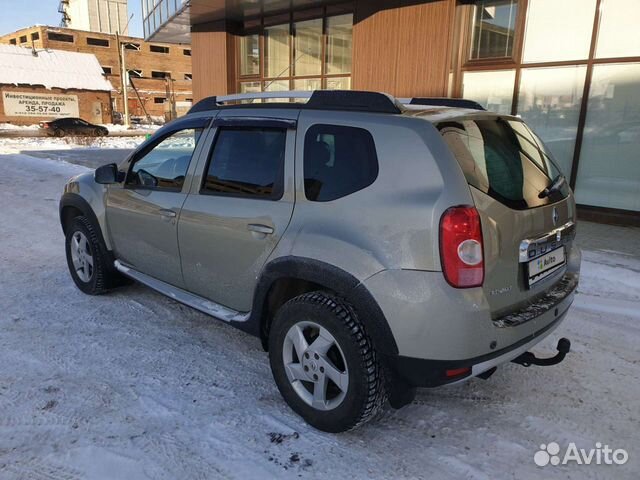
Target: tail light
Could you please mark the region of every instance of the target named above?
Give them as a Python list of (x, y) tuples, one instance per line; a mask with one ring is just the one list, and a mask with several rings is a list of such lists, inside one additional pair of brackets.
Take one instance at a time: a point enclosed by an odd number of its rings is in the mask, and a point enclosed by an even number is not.
[(448, 283), (456, 288), (467, 288), (481, 286), (484, 278), (483, 241), (479, 214), (475, 207), (469, 206), (450, 207), (443, 215), (440, 222), (440, 250), (443, 273)]

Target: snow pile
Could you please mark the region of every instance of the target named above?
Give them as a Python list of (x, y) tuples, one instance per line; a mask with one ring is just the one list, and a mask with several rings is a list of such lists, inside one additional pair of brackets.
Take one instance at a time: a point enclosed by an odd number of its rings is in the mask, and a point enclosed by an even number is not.
[(79, 137), (57, 138), (53, 137), (7, 138), (0, 138), (0, 151), (4, 153), (15, 153), (44, 150), (66, 150), (89, 149), (134, 149), (145, 140), (145, 133), (141, 131), (140, 136), (112, 137)]
[(39, 125), (16, 125), (9, 123), (0, 123), (0, 131), (5, 130), (19, 131), (20, 130), (37, 130), (40, 128)]
[(0, 84), (17, 84), (43, 85), (48, 89), (54, 88), (102, 91), (111, 91), (113, 88), (110, 82), (104, 77), (102, 68), (95, 55), (57, 50), (38, 50), (36, 55), (32, 54), (32, 49), (9, 45), (0, 45)]

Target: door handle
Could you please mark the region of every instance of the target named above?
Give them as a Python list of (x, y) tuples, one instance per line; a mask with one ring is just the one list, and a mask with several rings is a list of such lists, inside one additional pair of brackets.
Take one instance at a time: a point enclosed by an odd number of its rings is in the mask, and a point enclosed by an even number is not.
[(168, 218), (172, 218), (176, 217), (177, 213), (175, 211), (168, 209), (160, 209), (159, 212), (162, 217)]
[(247, 227), (248, 230), (254, 232), (265, 234), (273, 234), (275, 230), (271, 227), (266, 225), (258, 224), (248, 224)]

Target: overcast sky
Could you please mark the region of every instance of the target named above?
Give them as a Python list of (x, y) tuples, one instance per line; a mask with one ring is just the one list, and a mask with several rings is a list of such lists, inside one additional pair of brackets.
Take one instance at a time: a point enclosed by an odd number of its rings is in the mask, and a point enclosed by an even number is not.
[[(58, 26), (61, 19), (61, 15), (58, 11), (59, 0), (0, 0), (0, 30), (0, 34), (5, 34), (22, 28), (40, 24)], [(128, 0), (129, 15), (134, 14), (129, 26), (129, 33), (133, 36), (142, 36), (141, 0)]]

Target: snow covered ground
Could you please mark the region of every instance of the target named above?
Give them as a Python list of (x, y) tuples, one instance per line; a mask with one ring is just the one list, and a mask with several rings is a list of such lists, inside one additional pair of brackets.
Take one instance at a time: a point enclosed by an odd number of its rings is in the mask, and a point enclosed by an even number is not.
[[(69, 176), (86, 170), (82, 166), (18, 154), (8, 147), (0, 158), (0, 441), (0, 479), (100, 479), (393, 478), (467, 479), (598, 478), (637, 479), (640, 472), (640, 257), (604, 251), (585, 251), (580, 292), (564, 324), (535, 350), (551, 355), (559, 336), (571, 338), (574, 351), (557, 367), (528, 369), (512, 364), (502, 367), (488, 382), (476, 378), (462, 385), (420, 391), (415, 403), (351, 433), (333, 435), (315, 431), (289, 410), (278, 393), (269, 371), (268, 360), (257, 340), (140, 286), (130, 286), (101, 297), (86, 297), (75, 288), (67, 272), (57, 208), (62, 186)], [(627, 450), (630, 459), (625, 466), (536, 466), (532, 458), (541, 445), (551, 442), (591, 449), (598, 442)], [(611, 229), (611, 235), (639, 236), (640, 231)]]
[(144, 134), (139, 136), (113, 137), (74, 137), (64, 138), (44, 137), (26, 138), (22, 137), (12, 138), (0, 138), (0, 152), (5, 154), (8, 153), (16, 153), (32, 151), (53, 150), (70, 150), (93, 149), (134, 149), (145, 140)]

